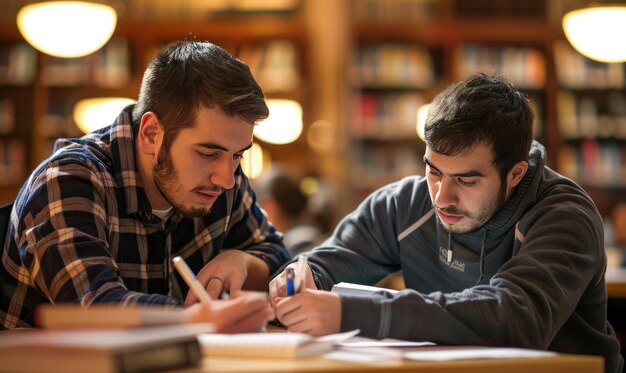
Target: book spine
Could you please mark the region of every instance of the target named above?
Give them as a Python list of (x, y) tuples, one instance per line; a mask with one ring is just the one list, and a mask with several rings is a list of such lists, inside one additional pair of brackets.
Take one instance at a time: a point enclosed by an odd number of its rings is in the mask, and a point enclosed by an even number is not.
[(156, 370), (180, 368), (197, 365), (200, 361), (202, 357), (198, 341), (195, 339), (159, 346), (146, 346), (146, 348), (138, 351), (132, 349), (120, 352), (116, 357), (117, 372), (124, 373), (152, 372)]

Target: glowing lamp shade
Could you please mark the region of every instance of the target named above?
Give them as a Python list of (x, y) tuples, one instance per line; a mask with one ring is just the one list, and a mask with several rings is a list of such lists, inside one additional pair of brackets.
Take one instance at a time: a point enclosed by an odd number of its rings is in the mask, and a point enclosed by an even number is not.
[(108, 5), (77, 1), (51, 1), (29, 4), (20, 9), (17, 15), (17, 23), (19, 31), (29, 44), (42, 52), (56, 57), (73, 58), (88, 55), (101, 48), (111, 37), (116, 26), (117, 15), (114, 9)]
[(258, 123), (255, 127), (254, 132), (255, 137), (267, 143), (276, 144), (288, 144), (298, 139), (302, 132), (303, 127), (302, 116), (302, 108), (298, 102), (291, 100), (277, 100), (267, 100), (270, 114), (267, 119)]
[(416, 129), (418, 137), (423, 141), (424, 139), (424, 133), (425, 123), (428, 115), (428, 111), (430, 106), (430, 104), (425, 104), (421, 106), (420, 106), (417, 112), (417, 118)]
[(136, 102), (129, 98), (106, 97), (104, 98), (96, 98), (84, 99), (77, 102), (73, 110), (73, 118), (80, 130), (84, 133), (90, 133), (96, 130), (112, 124), (115, 119), (122, 109), (128, 105)]
[(246, 151), (243, 158), (241, 162), (241, 166), (245, 174), (251, 179), (255, 179), (263, 173), (263, 170), (271, 164), (271, 158), (258, 143), (253, 143), (252, 147)]
[(564, 15), (562, 22), (563, 28), (566, 36), (571, 45), (580, 53), (589, 58), (606, 63), (621, 62), (626, 60), (626, 45), (623, 40), (624, 35), (626, 35), (626, 6), (618, 6), (597, 6), (571, 11)]

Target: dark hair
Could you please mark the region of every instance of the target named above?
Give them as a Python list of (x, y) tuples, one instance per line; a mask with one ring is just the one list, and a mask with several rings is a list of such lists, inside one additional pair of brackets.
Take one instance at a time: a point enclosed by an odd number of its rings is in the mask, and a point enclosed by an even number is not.
[(532, 134), (533, 114), (526, 97), (505, 79), (480, 73), (474, 75), (463, 81), (453, 84), (437, 95), (430, 106), (424, 130), (425, 141), (428, 147), (438, 153), (450, 156), (458, 155), (469, 151), (476, 145), (482, 142), (491, 147), (494, 165), (503, 179), (514, 164), (522, 160), (527, 160), (533, 138)]
[(261, 199), (267, 196), (271, 196), (285, 213), (292, 218), (296, 218), (307, 208), (308, 198), (300, 188), (298, 180), (281, 171), (274, 171), (258, 179), (255, 185), (255, 192)]
[(196, 41), (174, 42), (162, 49), (150, 63), (143, 75), (138, 101), (133, 111), (133, 124), (138, 125), (142, 115), (149, 111), (155, 113), (164, 128), (164, 149), (168, 149), (180, 130), (193, 126), (197, 111), (203, 105), (209, 107), (217, 106), (230, 116), (237, 116), (249, 123), (253, 124), (268, 117), (269, 111), (265, 101), (263, 91), (253, 77), (247, 65), (220, 47), (211, 43)]

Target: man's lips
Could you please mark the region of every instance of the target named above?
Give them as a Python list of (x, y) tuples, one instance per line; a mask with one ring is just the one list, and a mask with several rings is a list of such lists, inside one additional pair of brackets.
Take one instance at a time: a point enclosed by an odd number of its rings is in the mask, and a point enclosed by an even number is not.
[(205, 192), (198, 191), (196, 194), (200, 200), (204, 203), (213, 203), (217, 199), (220, 194), (219, 192)]
[(462, 215), (454, 215), (445, 213), (440, 210), (437, 210), (437, 213), (440, 219), (445, 223), (449, 224), (453, 224), (457, 223), (463, 219), (465, 217)]

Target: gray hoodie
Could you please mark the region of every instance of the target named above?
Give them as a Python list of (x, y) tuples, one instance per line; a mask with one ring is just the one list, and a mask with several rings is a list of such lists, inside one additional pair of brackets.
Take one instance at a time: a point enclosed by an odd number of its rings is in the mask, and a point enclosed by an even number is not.
[(318, 288), (329, 290), (333, 284), (343, 281), (371, 285), (393, 272), (402, 270), (407, 289), (395, 295), (381, 292), (369, 297), (342, 296), (341, 330), (360, 328), (363, 335), (376, 338), (394, 338), (431, 341), (442, 344), (513, 346), (579, 354), (603, 355), (607, 372), (621, 372), (624, 364), (613, 328), (606, 320), (607, 304), (604, 275), (606, 265), (601, 218), (589, 196), (577, 185), (545, 166), (545, 148), (535, 141), (530, 153), (529, 170), (509, 200), (481, 229), (467, 234), (450, 234), (443, 227), (434, 213), (425, 178), (409, 177), (384, 187), (373, 193), (352, 213), (343, 219), (330, 239), (310, 253), (309, 260)]

